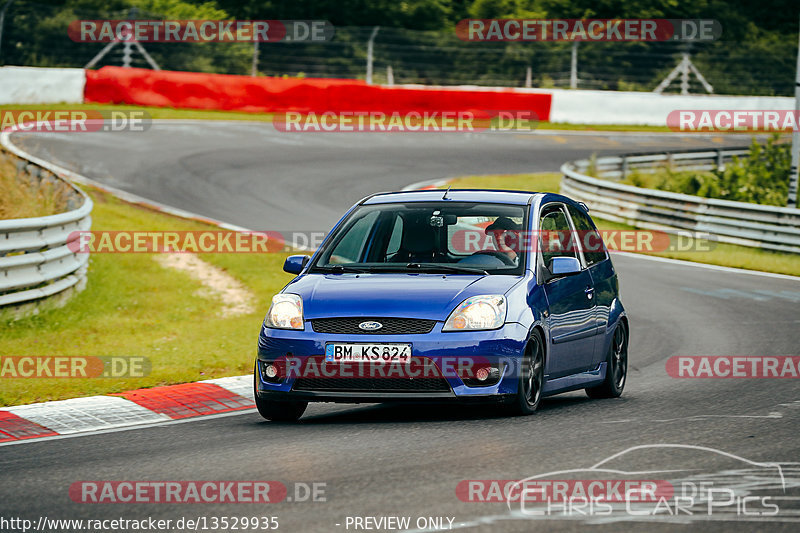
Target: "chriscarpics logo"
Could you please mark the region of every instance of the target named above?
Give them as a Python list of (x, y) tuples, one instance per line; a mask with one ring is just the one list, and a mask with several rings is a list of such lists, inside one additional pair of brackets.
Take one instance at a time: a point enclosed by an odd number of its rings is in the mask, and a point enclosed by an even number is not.
[[(462, 480), (455, 488), (457, 498), (464, 502), (503, 502), (508, 514), (491, 514), (492, 519), (541, 520), (564, 520), (618, 522), (628, 521), (683, 524), (697, 522), (743, 521), (749, 523), (791, 522), (798, 512), (800, 469), (792, 462), (756, 461), (727, 451), (699, 445), (665, 443), (640, 445), (625, 449), (591, 465), (535, 474), (514, 480), (500, 479)], [(766, 526), (754, 526), (761, 531)]]

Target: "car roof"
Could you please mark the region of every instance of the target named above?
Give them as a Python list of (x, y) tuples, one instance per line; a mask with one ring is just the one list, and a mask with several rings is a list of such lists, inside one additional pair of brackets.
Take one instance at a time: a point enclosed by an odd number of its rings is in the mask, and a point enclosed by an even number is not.
[[(534, 197), (544, 193), (525, 191), (503, 190), (455, 189), (451, 189), (447, 194), (446, 200), (454, 201), (488, 203), (497, 203), (519, 205), (526, 205), (531, 202)], [(364, 199), (361, 203), (368, 205), (388, 203), (399, 203), (422, 202), (441, 201), (445, 193), (445, 189), (430, 189), (428, 190), (419, 190), (379, 193), (375, 194)]]

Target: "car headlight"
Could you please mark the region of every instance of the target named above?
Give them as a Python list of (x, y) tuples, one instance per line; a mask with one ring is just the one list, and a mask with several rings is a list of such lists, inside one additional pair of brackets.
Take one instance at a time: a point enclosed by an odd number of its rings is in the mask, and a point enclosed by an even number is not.
[(282, 329), (296, 329), (300, 330), (304, 329), (304, 324), (302, 298), (294, 294), (277, 294), (272, 299), (272, 303), (268, 312), (266, 322), (267, 327)]
[(469, 298), (465, 300), (455, 308), (446, 321), (442, 331), (490, 330), (499, 328), (504, 324), (506, 316), (506, 298), (502, 295), (483, 295)]

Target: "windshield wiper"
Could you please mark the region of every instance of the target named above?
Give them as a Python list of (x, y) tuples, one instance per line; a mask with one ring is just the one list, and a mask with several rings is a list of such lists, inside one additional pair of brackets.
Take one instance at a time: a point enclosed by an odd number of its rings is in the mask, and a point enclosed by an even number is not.
[(410, 270), (416, 270), (426, 272), (443, 272), (462, 273), (488, 275), (487, 271), (480, 268), (448, 264), (430, 263), (415, 263), (380, 264), (358, 266), (350, 265), (335, 265), (315, 266), (310, 272), (343, 273), (364, 273), (387, 272), (404, 272)]
[(324, 266), (315, 266), (312, 271), (326, 272), (337, 273), (366, 273), (371, 271), (371, 267), (363, 267), (344, 265), (328, 265)]
[(475, 274), (490, 275), (487, 271), (483, 269), (475, 267), (470, 267), (450, 264), (430, 263), (409, 263), (404, 266), (408, 269), (417, 269), (427, 271), (440, 271)]

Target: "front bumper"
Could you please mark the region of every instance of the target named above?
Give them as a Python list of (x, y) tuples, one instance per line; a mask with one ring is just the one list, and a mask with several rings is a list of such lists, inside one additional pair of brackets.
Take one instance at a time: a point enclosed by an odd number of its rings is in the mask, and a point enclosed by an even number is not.
[[(530, 333), (522, 324), (508, 323), (498, 330), (462, 332), (441, 332), (442, 323), (438, 322), (432, 332), (425, 334), (403, 335), (335, 334), (314, 332), (307, 320), (304, 331), (261, 328), (258, 347), (258, 365), (255, 375), (258, 397), (289, 400), (365, 403), (393, 401), (503, 400), (516, 393), (518, 381), (516, 371)], [(260, 365), (287, 359), (311, 363), (324, 357), (326, 344), (331, 342), (344, 343), (409, 343), (412, 349), (412, 363), (431, 364), (440, 370), (444, 386), (431, 390), (414, 390), (412, 386), (406, 390), (315, 390), (305, 382), (302, 390), (295, 390), (298, 378), (296, 372), (274, 384), (263, 378)], [(460, 373), (453, 371), (460, 360), (467, 366), (477, 361), (503, 366), (504, 370), (498, 381), (488, 386), (468, 386)]]
[(452, 402), (464, 403), (468, 402), (481, 403), (488, 403), (492, 402), (503, 403), (513, 398), (514, 394), (478, 394), (462, 396), (457, 396), (453, 393), (412, 393), (360, 392), (352, 391), (344, 392), (322, 391), (292, 391), (288, 392), (272, 391), (259, 391), (258, 396), (262, 399), (269, 399), (277, 401), (298, 401), (344, 403), (382, 403), (386, 402), (409, 403)]

